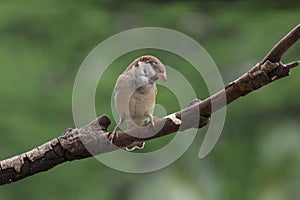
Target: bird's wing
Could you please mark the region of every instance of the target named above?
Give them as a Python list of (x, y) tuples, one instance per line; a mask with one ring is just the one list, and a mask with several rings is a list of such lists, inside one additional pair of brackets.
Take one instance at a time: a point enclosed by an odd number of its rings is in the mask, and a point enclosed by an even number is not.
[(154, 93), (153, 100), (154, 98), (153, 103), (153, 104), (149, 111), (149, 116), (152, 116), (154, 111), (155, 105), (156, 96), (158, 92), (157, 88), (155, 83), (153, 84), (154, 90), (153, 95)]
[(125, 116), (129, 116), (129, 103), (130, 97), (133, 92), (132, 85), (133, 83), (131, 77), (127, 77), (129, 76), (127, 74), (123, 74), (118, 77), (115, 87), (115, 91), (114, 98), (116, 107), (119, 114), (121, 116), (125, 118), (127, 117)]

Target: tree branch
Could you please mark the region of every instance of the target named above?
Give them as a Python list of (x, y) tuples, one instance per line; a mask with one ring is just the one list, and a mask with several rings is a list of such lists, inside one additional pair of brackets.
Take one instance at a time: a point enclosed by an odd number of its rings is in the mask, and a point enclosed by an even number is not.
[[(285, 65), (280, 62), (281, 58), (284, 54), (300, 37), (300, 25), (298, 25), (292, 30), (285, 37), (276, 44), (263, 60), (242, 76), (229, 84), (222, 90), (203, 101), (197, 100), (192, 102), (187, 108), (157, 120), (154, 127), (150, 124), (146, 126), (132, 129), (125, 132), (120, 132), (119, 137), (114, 139), (114, 144), (111, 144), (108, 138), (109, 133), (107, 129), (111, 122), (108, 116), (103, 115), (87, 125), (77, 129), (67, 129), (64, 134), (30, 151), (2, 161), (0, 161), (0, 185), (14, 182), (42, 171), (46, 171), (59, 164), (68, 161), (85, 158), (123, 148), (139, 141), (146, 141), (161, 137), (179, 131), (183, 131), (190, 128), (200, 128), (206, 125), (209, 121), (210, 115), (233, 101), (274, 81), (289, 75), (291, 68), (298, 66), (300, 62), (296, 61)], [(222, 102), (222, 97), (226, 97), (227, 102)], [(89, 150), (85, 147), (88, 146)]]

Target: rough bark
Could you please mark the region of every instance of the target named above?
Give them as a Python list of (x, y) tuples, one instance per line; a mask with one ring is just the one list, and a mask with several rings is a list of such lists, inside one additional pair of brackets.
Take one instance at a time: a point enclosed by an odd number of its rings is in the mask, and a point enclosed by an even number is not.
[[(104, 114), (89, 124), (80, 128), (69, 128), (60, 136), (30, 151), (2, 161), (0, 161), (0, 185), (11, 183), (40, 172), (46, 171), (59, 164), (68, 161), (85, 158), (126, 147), (138, 141), (145, 141), (164, 136), (179, 131), (183, 131), (190, 128), (200, 128), (206, 125), (209, 121), (210, 115), (233, 101), (274, 81), (284, 77), (289, 76), (291, 68), (298, 66), (300, 62), (296, 61), (285, 65), (280, 62), (281, 58), (284, 54), (300, 37), (300, 25), (298, 25), (273, 47), (273, 48), (262, 61), (256, 65), (249, 71), (236, 80), (229, 84), (222, 90), (203, 101), (198, 100), (194, 101), (186, 108), (182, 110), (155, 121), (155, 126), (149, 125), (132, 129), (125, 132), (119, 132), (119, 137), (115, 138), (113, 145), (108, 139), (109, 133), (107, 129), (111, 122), (109, 117)], [(225, 102), (220, 100), (225, 96), (227, 101)]]

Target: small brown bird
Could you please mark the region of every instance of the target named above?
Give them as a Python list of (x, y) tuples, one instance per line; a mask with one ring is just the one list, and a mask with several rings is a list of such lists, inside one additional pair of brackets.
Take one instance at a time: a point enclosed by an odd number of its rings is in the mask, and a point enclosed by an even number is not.
[[(118, 78), (116, 82), (115, 89), (115, 94), (114, 98), (116, 107), (120, 117), (120, 119), (118, 123), (111, 134), (109, 138), (112, 142), (115, 136), (119, 137), (117, 132), (121, 124), (125, 121), (127, 125), (127, 129), (129, 129), (140, 126), (143, 126), (145, 120), (150, 121), (153, 126), (154, 122), (153, 114), (155, 103), (155, 99), (157, 92), (155, 81), (159, 79), (167, 82), (166, 70), (164, 66), (157, 58), (153, 56), (147, 55), (138, 58), (131, 63), (127, 68)], [(125, 148), (128, 150), (133, 150), (136, 148), (140, 149), (144, 147), (144, 142), (134, 143), (132, 146)]]

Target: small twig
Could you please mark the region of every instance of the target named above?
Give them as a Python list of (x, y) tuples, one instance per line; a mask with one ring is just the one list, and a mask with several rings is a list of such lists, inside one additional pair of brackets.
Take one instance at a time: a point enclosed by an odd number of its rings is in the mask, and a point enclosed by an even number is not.
[(294, 28), (283, 38), (276, 44), (266, 56), (263, 60), (262, 63), (266, 62), (268, 60), (274, 63), (277, 62), (279, 62), (284, 54), (291, 46), (297, 42), (300, 37), (300, 24), (299, 24)]
[(288, 69), (291, 69), (298, 66), (299, 64), (300, 66), (300, 61), (295, 61), (290, 63), (289, 63), (285, 65)]

